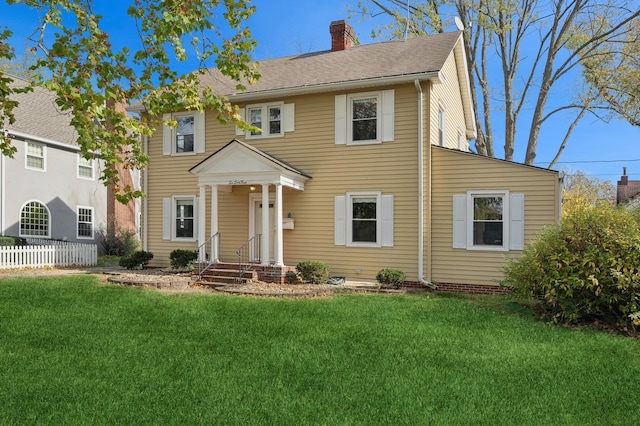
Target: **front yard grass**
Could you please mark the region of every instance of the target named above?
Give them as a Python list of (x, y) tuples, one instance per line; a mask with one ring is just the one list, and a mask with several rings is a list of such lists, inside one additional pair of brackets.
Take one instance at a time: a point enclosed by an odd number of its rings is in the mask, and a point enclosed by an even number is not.
[(581, 331), (552, 327), (515, 313), (509, 299), (491, 299), (487, 304), (476, 298), (429, 295), (352, 295), (300, 300), (193, 294), (174, 295), (134, 288), (104, 285), (94, 276), (0, 279), (0, 424), (397, 424), (481, 424), (556, 425), (639, 424), (638, 393), (640, 386), (640, 341), (593, 331)]

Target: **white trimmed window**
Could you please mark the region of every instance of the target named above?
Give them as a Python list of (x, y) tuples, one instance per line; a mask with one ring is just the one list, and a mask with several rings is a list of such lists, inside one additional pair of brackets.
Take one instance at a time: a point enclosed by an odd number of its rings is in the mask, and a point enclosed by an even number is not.
[(249, 105), (239, 109), (240, 116), (249, 124), (257, 128), (259, 130), (249, 131), (246, 132), (236, 127), (236, 135), (240, 136), (244, 136), (248, 139), (278, 137), (283, 137), (286, 132), (291, 132), (295, 130), (295, 104), (286, 104), (283, 102)]
[(20, 213), (20, 236), (25, 237), (50, 237), (50, 215), (47, 207), (42, 203), (35, 201), (30, 201), (23, 206)]
[(80, 205), (77, 209), (77, 237), (80, 239), (93, 239), (94, 234), (93, 233), (94, 228), (93, 224), (94, 214), (93, 215), (94, 210), (93, 207), (80, 207)]
[(44, 144), (35, 143), (31, 142), (26, 142), (26, 150), (25, 165), (28, 169), (44, 171), (46, 170), (46, 148)]
[(175, 130), (175, 143), (174, 147), (176, 153), (193, 153), (195, 149), (194, 143), (195, 131), (195, 115), (182, 115), (176, 117), (177, 126)]
[(78, 157), (78, 163), (77, 161), (78, 169), (77, 174), (78, 178), (93, 180), (94, 176), (94, 159), (86, 159), (79, 152)]
[(462, 151), (467, 151), (467, 144), (464, 133), (460, 128), (458, 131), (458, 149)]
[(453, 247), (471, 250), (503, 251), (514, 250), (522, 250), (524, 243), (524, 194), (511, 194), (506, 190), (493, 191), (489, 190), (469, 191), (465, 194), (454, 194), (453, 199)]
[(445, 145), (445, 111), (444, 107), (440, 104), (439, 103), (438, 112), (438, 142), (439, 146), (444, 147)]
[(166, 124), (163, 127), (163, 155), (191, 155), (205, 152), (205, 114), (191, 111), (169, 114), (165, 114), (162, 118), (166, 121), (176, 121), (175, 128)]
[(334, 202), (334, 241), (336, 245), (343, 245), (357, 247), (374, 247), (393, 246), (393, 195), (383, 195), (379, 192), (351, 192), (343, 196), (336, 196)]
[(350, 145), (371, 144), (394, 141), (394, 90), (389, 90), (375, 92), (341, 95), (335, 96), (335, 143)]
[(197, 222), (196, 217), (198, 198), (189, 194), (184, 196), (175, 196), (163, 199), (163, 239), (167, 240), (182, 241), (195, 241), (197, 237)]
[(379, 141), (379, 136), (380, 121), (378, 118), (380, 114), (379, 100), (377, 96), (369, 96), (357, 97), (353, 96), (350, 100), (350, 119), (349, 123), (351, 127), (350, 135), (352, 142), (357, 143), (371, 141)]

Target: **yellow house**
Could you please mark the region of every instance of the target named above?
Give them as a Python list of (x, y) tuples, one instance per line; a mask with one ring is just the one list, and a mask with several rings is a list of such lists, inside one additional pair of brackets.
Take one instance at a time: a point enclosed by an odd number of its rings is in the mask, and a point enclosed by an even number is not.
[(470, 154), (468, 146), (476, 133), (462, 32), (455, 32), (399, 41), (353, 46), (353, 30), (344, 20), (331, 23), (332, 50), (262, 61), (258, 66), (263, 78), (238, 94), (233, 83), (214, 69), (201, 78), (201, 85), (211, 85), (241, 107), (245, 120), (261, 130), (253, 133), (218, 124), (214, 112), (177, 111), (169, 116), (178, 122), (178, 128), (165, 128), (144, 142), (151, 162), (144, 176), (143, 249), (155, 254), (151, 266), (168, 266), (170, 252), (176, 249), (199, 250), (201, 263), (210, 263), (213, 270), (225, 263), (250, 265), (263, 280), (281, 282), (300, 260), (322, 260), (331, 266), (331, 274), (355, 281), (374, 280), (378, 271), (385, 267), (403, 269), (409, 283), (432, 283), (443, 289), (495, 290), (505, 256), (519, 256), (524, 245), (545, 225), (559, 221), (559, 187), (558, 173)]

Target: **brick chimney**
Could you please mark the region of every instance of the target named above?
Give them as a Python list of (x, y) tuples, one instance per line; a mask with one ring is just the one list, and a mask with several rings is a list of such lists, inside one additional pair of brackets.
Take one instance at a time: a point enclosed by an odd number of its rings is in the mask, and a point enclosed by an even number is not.
[(628, 177), (626, 173), (626, 167), (623, 167), (623, 174), (621, 177), (620, 181), (618, 181), (618, 185), (624, 185), (624, 186), (628, 185)]
[[(125, 205), (115, 200), (116, 188), (114, 184), (107, 185), (107, 229), (108, 233), (113, 233), (113, 235), (120, 235), (120, 231), (136, 232), (136, 216), (137, 214), (135, 201), (131, 201)], [(123, 187), (128, 186), (135, 189), (131, 171), (122, 164), (118, 164), (114, 166), (120, 180), (119, 186)], [(109, 108), (114, 108), (116, 112), (127, 114), (126, 104), (107, 99), (106, 106)]]
[(332, 42), (331, 51), (338, 51), (345, 50), (349, 48), (355, 44), (356, 40), (355, 33), (351, 25), (344, 20), (340, 20), (331, 22), (330, 26), (330, 30)]

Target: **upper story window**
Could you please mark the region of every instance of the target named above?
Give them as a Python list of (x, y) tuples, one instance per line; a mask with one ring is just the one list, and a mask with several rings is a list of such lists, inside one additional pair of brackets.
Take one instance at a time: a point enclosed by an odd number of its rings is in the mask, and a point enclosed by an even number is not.
[(252, 107), (248, 108), (250, 120), (250, 124), (260, 130), (255, 130), (251, 132), (251, 136), (282, 136), (282, 128), (281, 124), (282, 120), (282, 107), (278, 105), (279, 106), (272, 106)]
[(195, 115), (184, 115), (176, 117), (177, 127), (175, 130), (175, 144), (174, 148), (176, 153), (194, 153), (195, 120)]
[(290, 132), (294, 131), (295, 113), (294, 104), (286, 104), (283, 102), (277, 102), (273, 103), (249, 105), (244, 108), (240, 108), (239, 112), (246, 122), (257, 129), (245, 132), (237, 127), (235, 135), (244, 136), (249, 139), (256, 138), (281, 137), (284, 136), (285, 132)]
[(78, 164), (77, 177), (85, 179), (93, 179), (94, 175), (94, 159), (87, 159), (82, 156), (82, 154), (78, 154)]
[(351, 134), (353, 142), (364, 141), (377, 141), (379, 132), (378, 128), (380, 124), (379, 118), (379, 100), (377, 96), (363, 98), (357, 97), (351, 98), (351, 126), (352, 130)]
[(86, 238), (93, 239), (93, 207), (78, 207), (77, 220), (77, 238)]
[(35, 143), (31, 142), (26, 142), (26, 158), (25, 160), (26, 168), (35, 170), (39, 170), (44, 171), (46, 168), (45, 153), (46, 155), (46, 148), (44, 144)]
[(438, 113), (438, 145), (444, 147), (445, 145), (445, 110), (443, 106), (439, 104)]
[(343, 95), (336, 95), (335, 100), (335, 144), (357, 145), (394, 141), (394, 90), (389, 90)]
[(458, 149), (462, 151), (467, 151), (466, 142), (465, 136), (463, 131), (459, 129), (458, 132)]
[(163, 128), (163, 155), (191, 155), (205, 152), (205, 114), (194, 111), (166, 114), (162, 117), (165, 121), (174, 120), (177, 126), (173, 127), (166, 125)]
[(36, 201), (31, 201), (24, 205), (20, 213), (20, 236), (26, 237), (30, 236), (35, 237), (49, 237), (50, 235), (49, 223), (50, 219), (49, 212), (46, 206)]

